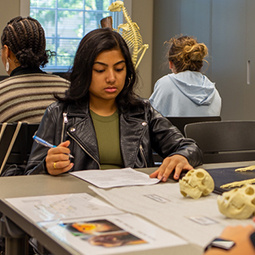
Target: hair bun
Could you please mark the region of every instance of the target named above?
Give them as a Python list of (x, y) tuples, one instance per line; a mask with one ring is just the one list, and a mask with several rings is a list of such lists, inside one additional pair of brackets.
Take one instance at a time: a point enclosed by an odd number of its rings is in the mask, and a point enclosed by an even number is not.
[(194, 45), (186, 45), (183, 50), (183, 57), (186, 59), (190, 59), (192, 61), (203, 61), (204, 57), (208, 54), (208, 50), (205, 44), (201, 43), (198, 43)]
[(208, 53), (208, 49), (206, 45), (203, 43), (199, 43), (192, 37), (186, 36), (182, 36), (178, 38), (172, 38), (170, 41), (170, 46), (169, 55), (168, 59), (174, 63), (177, 72), (186, 71), (184, 70), (198, 71), (202, 68), (204, 59)]

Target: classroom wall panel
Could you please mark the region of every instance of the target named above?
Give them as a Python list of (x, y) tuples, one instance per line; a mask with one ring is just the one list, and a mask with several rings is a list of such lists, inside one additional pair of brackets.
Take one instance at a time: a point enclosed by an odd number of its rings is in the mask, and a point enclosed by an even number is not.
[(209, 68), (205, 72), (212, 81), (216, 82), (216, 86), (221, 94), (223, 102), (222, 115), (222, 119), (229, 120), (233, 119), (242, 120), (251, 120), (255, 119), (255, 102), (254, 98), (255, 92), (255, 34), (254, 26), (255, 22), (255, 0), (249, 0), (242, 1), (238, 0), (181, 0), (177, 1), (173, 0), (154, 1), (154, 29), (153, 68), (153, 83), (159, 78), (170, 71), (161, 68), (163, 48), (160, 47), (166, 36), (170, 37), (176, 34), (188, 34), (197, 37), (198, 41), (206, 43), (209, 49)]

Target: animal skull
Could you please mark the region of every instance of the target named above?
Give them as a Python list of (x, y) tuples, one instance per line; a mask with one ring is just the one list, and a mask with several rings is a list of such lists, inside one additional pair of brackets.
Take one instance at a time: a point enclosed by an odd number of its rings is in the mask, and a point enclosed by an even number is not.
[(109, 11), (115, 12), (119, 12), (122, 10), (120, 9), (124, 7), (124, 5), (123, 1), (116, 1), (112, 3), (108, 8)]
[(230, 218), (241, 219), (246, 219), (252, 216), (255, 212), (255, 186), (250, 184), (247, 184), (240, 188), (237, 188), (223, 193), (222, 196), (218, 196), (217, 202), (218, 204), (219, 211), (224, 215)]
[(214, 181), (213, 179), (207, 171), (203, 169), (193, 169), (188, 172), (183, 178), (179, 180), (180, 190), (181, 194), (185, 197), (188, 195), (193, 198), (196, 199), (200, 198), (202, 195), (205, 196), (210, 194), (214, 189)]

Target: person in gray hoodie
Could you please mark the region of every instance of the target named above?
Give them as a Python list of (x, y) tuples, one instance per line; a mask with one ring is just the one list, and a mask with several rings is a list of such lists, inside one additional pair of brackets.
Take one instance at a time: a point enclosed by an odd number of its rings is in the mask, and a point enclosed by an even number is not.
[(169, 67), (172, 71), (172, 73), (164, 76), (157, 81), (154, 87), (154, 90), (149, 99), (153, 107), (165, 117), (180, 117), (215, 116), (220, 116), (221, 111), (222, 101), (218, 91), (215, 86), (215, 83), (211, 82), (206, 76), (201, 73), (201, 69), (205, 60), (204, 59), (208, 53), (208, 49), (204, 43), (198, 43), (195, 38), (187, 36), (182, 36), (177, 38), (173, 38), (169, 41), (170, 47), (168, 55)]

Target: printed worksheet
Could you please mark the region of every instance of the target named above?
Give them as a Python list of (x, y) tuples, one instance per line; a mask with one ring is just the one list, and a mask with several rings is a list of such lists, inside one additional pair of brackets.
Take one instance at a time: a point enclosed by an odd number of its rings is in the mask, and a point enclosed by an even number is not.
[(91, 170), (70, 172), (70, 174), (75, 176), (88, 182), (100, 188), (110, 188), (124, 186), (150, 185), (160, 182), (160, 180), (156, 178), (150, 178), (149, 175), (135, 170), (131, 168), (125, 168), (124, 169), (120, 169), (98, 170)]
[(85, 217), (98, 216), (112, 214), (118, 214), (123, 212), (114, 207), (86, 193), (74, 193), (72, 194), (65, 194), (53, 195), (41, 196), (14, 198), (10, 198), (6, 200), (31, 219), (35, 222), (47, 221), (68, 219), (73, 218)]
[(173, 246), (184, 245), (188, 243), (180, 238), (136, 216), (125, 213), (127, 214), (113, 215), (106, 215), (103, 217), (99, 217), (71, 220), (65, 220), (61, 222), (48, 222), (40, 223), (40, 226), (44, 227), (47, 231), (72, 247), (82, 254), (94, 255), (111, 254), (144, 250)]
[(43, 228), (52, 235), (73, 248), (82, 254), (94, 255), (111, 254), (134, 251), (152, 249), (163, 247), (187, 245), (187, 242), (181, 238), (135, 215), (124, 212), (86, 193), (76, 193), (72, 194), (66, 194), (28, 197), (10, 198), (5, 200), (32, 220), (39, 226)]
[(180, 192), (179, 183), (161, 183), (157, 185), (139, 187), (141, 186), (115, 188), (107, 190), (98, 188), (93, 186), (89, 186), (92, 190), (116, 207), (116, 208), (130, 212), (143, 217), (168, 230), (181, 236), (190, 242), (195, 244), (204, 246), (210, 242), (213, 238), (221, 233), (225, 226), (230, 225), (245, 225), (253, 223), (251, 219), (244, 219), (240, 220), (236, 219), (230, 219), (221, 214), (219, 211), (217, 203), (217, 195), (213, 193), (207, 196), (197, 199), (193, 199), (189, 197), (184, 197)]

